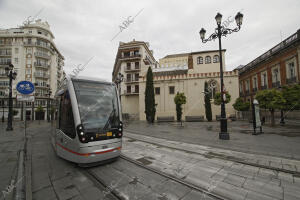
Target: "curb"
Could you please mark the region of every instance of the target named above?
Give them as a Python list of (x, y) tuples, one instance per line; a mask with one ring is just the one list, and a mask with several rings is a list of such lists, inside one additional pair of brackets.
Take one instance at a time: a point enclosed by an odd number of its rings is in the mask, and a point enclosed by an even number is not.
[(19, 155), (18, 161), (17, 176), (17, 183), (15, 187), (15, 192), (14, 199), (17, 200), (21, 200), (25, 199), (28, 200), (32, 200), (31, 185), (31, 153), (30, 155), (30, 159), (28, 159), (28, 155), (27, 146), (28, 146), (27, 141), (28, 140), (26, 132), (26, 121), (24, 121), (24, 141), (23, 148), (20, 150)]

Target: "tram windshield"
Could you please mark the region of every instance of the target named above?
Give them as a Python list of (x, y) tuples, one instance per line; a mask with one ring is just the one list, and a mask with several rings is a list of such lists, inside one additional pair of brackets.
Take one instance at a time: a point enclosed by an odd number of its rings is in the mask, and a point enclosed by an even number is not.
[(73, 83), (77, 99), (80, 115), (81, 121), (83, 126), (86, 130), (97, 129), (97, 130), (102, 129), (102, 130), (116, 127), (120, 124), (119, 117), (119, 112), (117, 95), (115, 86), (110, 84), (88, 81), (77, 80), (73, 80)]

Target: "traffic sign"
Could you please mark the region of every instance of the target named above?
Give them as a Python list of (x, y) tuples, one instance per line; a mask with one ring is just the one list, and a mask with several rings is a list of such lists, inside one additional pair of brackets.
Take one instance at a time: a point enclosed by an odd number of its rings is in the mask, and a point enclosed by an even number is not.
[(17, 97), (17, 101), (33, 102), (34, 102), (35, 98), (34, 96), (30, 95), (21, 95), (23, 94), (19, 95), (18, 93)]
[(32, 83), (28, 81), (21, 81), (17, 84), (16, 88), (18, 92), (24, 95), (26, 95), (30, 94), (34, 92), (35, 88), (33, 84), (34, 83)]

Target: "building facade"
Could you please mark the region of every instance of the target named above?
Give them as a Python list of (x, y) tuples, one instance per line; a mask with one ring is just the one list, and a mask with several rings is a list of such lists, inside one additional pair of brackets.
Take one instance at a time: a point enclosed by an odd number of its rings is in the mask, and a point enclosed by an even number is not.
[[(212, 99), (216, 92), (220, 91), (220, 67), (218, 51), (205, 51), (168, 55), (159, 60), (159, 64), (155, 63), (155, 60), (151, 54), (152, 62), (147, 65), (143, 65), (138, 73), (139, 78), (135, 80), (134, 87), (138, 88), (138, 92), (134, 95), (129, 95), (128, 79), (133, 76), (126, 72), (127, 66), (132, 65), (133, 64), (126, 64), (126, 62), (118, 64), (119, 56), (118, 58), (119, 52), (122, 52), (122, 46), (120, 45), (115, 63), (113, 75), (113, 81), (115, 81), (118, 73), (124, 73), (124, 81), (120, 84), (121, 90), (121, 100), (123, 108), (123, 114), (131, 116), (134, 112), (134, 116), (140, 120), (146, 120), (145, 112), (145, 95), (146, 75), (148, 67), (152, 67), (154, 83), (156, 110), (156, 119), (159, 117), (166, 117), (176, 119), (176, 112), (174, 98), (177, 92), (183, 92), (187, 98), (187, 103), (183, 107), (183, 119), (190, 116), (197, 117), (205, 117), (204, 98), (204, 87), (206, 81), (211, 86), (212, 92)], [(226, 104), (227, 116), (235, 114), (232, 104), (238, 96), (238, 71), (224, 71), (224, 82), (226, 90), (230, 93), (232, 99), (230, 103)], [(216, 115), (220, 115), (220, 106), (215, 106), (212, 100), (212, 107), (213, 119), (216, 119)], [(225, 58), (225, 49), (222, 52), (222, 57)], [(225, 66), (225, 59), (223, 59), (223, 66)], [(139, 59), (144, 60), (143, 56)]]
[[(47, 104), (49, 100), (53, 105), (53, 98), (57, 88), (63, 76), (64, 57), (57, 48), (54, 42), (54, 36), (50, 29), (49, 23), (37, 20), (33, 23), (29, 23), (18, 28), (15, 28), (0, 30), (0, 101), (2, 109), (2, 114), (6, 119), (7, 113), (6, 111), (8, 103), (8, 85), (9, 80), (5, 73), (5, 69), (11, 62), (14, 66), (14, 71), (17, 71), (17, 76), (13, 83), (12, 90), (14, 109), (19, 111), (16, 117), (23, 119), (23, 115), (26, 114), (26, 119), (36, 119), (35, 112), (36, 107), (41, 106), (43, 107), (45, 112), (41, 117), (45, 119), (47, 115)], [(35, 91), (33, 95), (35, 96), (35, 101), (23, 103), (16, 100), (17, 93), (16, 89), (16, 85), (18, 82), (24, 80), (32, 82), (35, 86)], [(53, 92), (49, 97), (49, 91)]]
[(149, 48), (149, 43), (141, 41), (137, 41), (133, 40), (133, 41), (126, 43), (120, 42), (115, 62), (113, 71), (112, 76), (113, 81), (115, 82), (119, 72), (124, 76), (124, 80), (120, 83), (119, 88), (119, 92), (121, 96), (122, 112), (134, 119), (139, 119), (139, 107), (139, 96), (143, 94), (140, 91), (140, 78), (146, 73), (149, 66), (155, 66), (157, 63), (153, 56), (153, 52)]
[(239, 85), (240, 97), (242, 97), (247, 101), (252, 101), (256, 93), (261, 90), (276, 88), (274, 89), (280, 89), (282, 86), (300, 83), (300, 69), (299, 65), (300, 51), (300, 29), (289, 37), (246, 65), (238, 67), (239, 73)]

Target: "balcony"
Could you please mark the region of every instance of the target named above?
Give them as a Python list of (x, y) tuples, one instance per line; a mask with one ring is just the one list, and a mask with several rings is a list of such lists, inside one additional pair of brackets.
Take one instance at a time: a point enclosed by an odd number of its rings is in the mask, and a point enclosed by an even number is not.
[(11, 64), (11, 61), (7, 61), (1, 62), (0, 60), (0, 65), (7, 65)]
[(141, 54), (137, 54), (139, 53), (135, 54), (129, 55), (124, 55), (119, 58), (122, 60), (133, 59), (137, 59), (141, 58)]
[(135, 65), (134, 68), (132, 68), (127, 66), (124, 71), (127, 72), (140, 71), (141, 67), (140, 65)]
[(37, 67), (45, 68), (46, 69), (50, 68), (50, 65), (49, 64), (41, 63), (34, 62), (34, 66)]
[(7, 74), (5, 73), (0, 73), (0, 78), (1, 78), (3, 77), (8, 78)]
[(48, 89), (50, 87), (49, 84), (41, 83), (34, 83), (35, 87), (37, 88), (41, 88)]
[(5, 43), (0, 43), (0, 46), (11, 46), (12, 44), (12, 42), (3, 42)]
[(42, 43), (40, 43), (36, 42), (35, 45), (36, 46), (41, 47), (47, 49), (51, 51), (51, 49), (50, 45)]
[(139, 91), (130, 91), (124, 90), (124, 95), (138, 95), (139, 93)]
[(25, 42), (22, 44), (25, 46), (34, 46), (36, 45), (32, 42), (27, 42), (29, 41)]
[(3, 57), (10, 57), (12, 55), (11, 52), (7, 53), (9, 52), (2, 52), (1, 54), (0, 52), (0, 56)]
[(125, 79), (125, 83), (134, 83), (139, 82), (139, 79), (137, 78), (133, 78), (135, 79)]
[(272, 84), (272, 88), (279, 88), (280, 86), (280, 81), (276, 81), (278, 82), (273, 82)]
[(37, 57), (43, 58), (45, 59), (49, 59), (52, 57), (47, 54), (42, 52), (36, 52), (33, 54)]
[(292, 77), (286, 79), (286, 83), (289, 84), (296, 83), (296, 76)]
[(267, 85), (262, 85), (261, 88), (261, 90), (263, 90), (267, 89)]
[(37, 78), (42, 78), (47, 79), (51, 76), (49, 74), (36, 72), (35, 71), (34, 76)]

